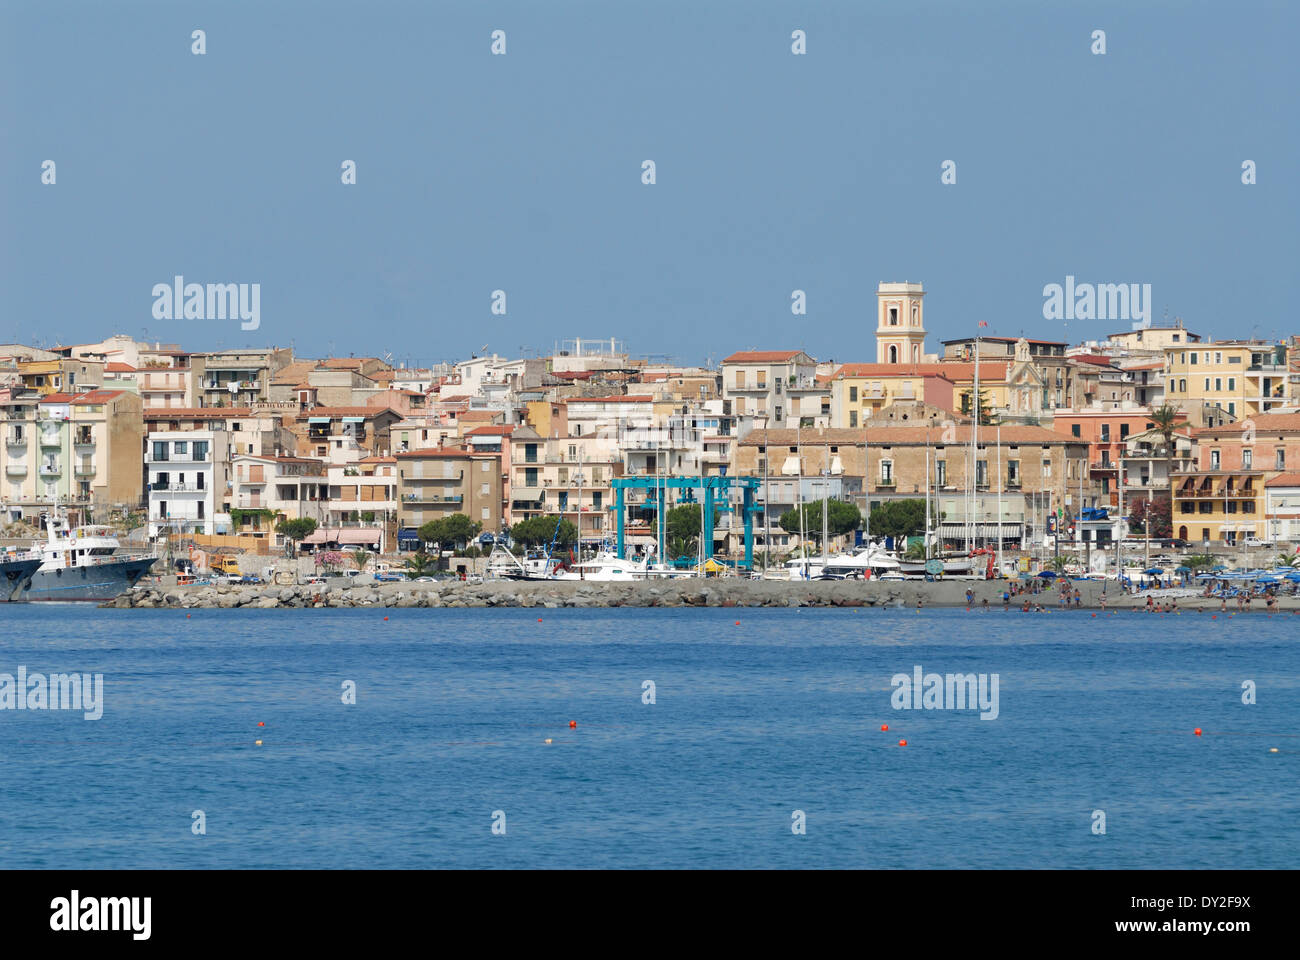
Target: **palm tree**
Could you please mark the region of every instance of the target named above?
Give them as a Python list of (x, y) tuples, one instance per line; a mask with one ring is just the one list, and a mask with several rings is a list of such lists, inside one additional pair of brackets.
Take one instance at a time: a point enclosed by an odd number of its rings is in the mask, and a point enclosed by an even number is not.
[(1283, 551), (1278, 554), (1275, 560), (1275, 565), (1281, 567), (1300, 566), (1300, 554), (1293, 555)]
[(427, 576), (435, 570), (435, 559), (420, 551), (406, 560), (404, 566), (404, 570), (409, 579), (416, 579), (420, 577)]

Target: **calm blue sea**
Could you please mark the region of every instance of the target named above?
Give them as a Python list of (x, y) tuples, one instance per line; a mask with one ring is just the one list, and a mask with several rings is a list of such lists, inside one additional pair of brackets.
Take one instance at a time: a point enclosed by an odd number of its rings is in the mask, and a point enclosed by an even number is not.
[[(97, 722), (72, 712), (0, 710), (0, 867), (118, 868), (133, 867), (651, 867), (973, 867), (1296, 867), (1300, 856), (1300, 617), (1001, 612), (996, 610), (433, 610), (107, 611), (81, 605), (0, 605), (0, 673), (74, 671), (104, 674), (104, 714)], [(892, 710), (890, 677), (919, 665), (925, 672), (998, 674), (1000, 716), (985, 722), (972, 710)], [(356, 683), (356, 705), (340, 702), (344, 680)], [(1241, 703), (1246, 680), (1255, 682), (1258, 703)], [(1106, 812), (1106, 834), (1092, 833), (1096, 810)], [(806, 834), (791, 833), (796, 809), (806, 816)], [(206, 835), (191, 831), (196, 810), (204, 811)], [(492, 834), (495, 811), (504, 812), (505, 836)], [(645, 680), (654, 681), (655, 704), (642, 703)]]

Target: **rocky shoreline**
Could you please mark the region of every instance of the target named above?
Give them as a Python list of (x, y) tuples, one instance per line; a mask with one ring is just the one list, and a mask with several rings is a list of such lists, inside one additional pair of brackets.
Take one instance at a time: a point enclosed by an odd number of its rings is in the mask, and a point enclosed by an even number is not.
[[(307, 585), (231, 585), (168, 587), (143, 583), (101, 606), (120, 609), (180, 608), (344, 608), (367, 607), (420, 608), (527, 607), (917, 607), (965, 607), (967, 589), (971, 589), (975, 606), (1001, 607), (1006, 581), (830, 581), (796, 582), (729, 579), (685, 580), (636, 583), (516, 581), (354, 584), (342, 579)], [(1107, 608), (1122, 609), (1145, 606), (1147, 594), (1119, 595), (1112, 583), (1107, 593)], [(1100, 609), (1103, 584), (1096, 581), (1077, 582), (1083, 608)], [(1175, 598), (1179, 610), (1218, 610), (1220, 601), (1183, 593)], [(1058, 608), (1057, 591), (1049, 586), (1037, 595), (1012, 598), (1017, 608), (1027, 599), (1050, 610)], [(1277, 609), (1300, 610), (1300, 597), (1280, 597)], [(1153, 592), (1158, 602), (1168, 602), (1168, 591)], [(1265, 611), (1263, 599), (1252, 602), (1251, 611)]]

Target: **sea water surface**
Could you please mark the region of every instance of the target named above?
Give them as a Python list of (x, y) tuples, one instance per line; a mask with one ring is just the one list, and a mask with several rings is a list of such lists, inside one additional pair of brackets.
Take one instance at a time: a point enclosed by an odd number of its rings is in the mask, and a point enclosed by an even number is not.
[[(620, 609), (104, 610), (80, 605), (0, 605), (0, 673), (102, 672), (105, 709), (96, 722), (70, 711), (0, 710), (0, 868), (354, 868), (741, 868), (1296, 867), (1300, 855), (1300, 616), (1247, 615), (839, 609)], [(896, 710), (891, 676), (924, 672), (998, 674), (999, 716), (982, 721), (977, 710)], [(1241, 702), (1245, 681), (1253, 681), (1257, 703)], [(355, 683), (355, 705), (342, 702), (346, 682)], [(807, 832), (791, 831), (800, 810)]]

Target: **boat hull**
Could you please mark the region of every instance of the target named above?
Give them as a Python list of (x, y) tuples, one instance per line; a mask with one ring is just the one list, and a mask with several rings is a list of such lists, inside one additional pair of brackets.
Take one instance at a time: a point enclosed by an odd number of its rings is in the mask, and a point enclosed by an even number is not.
[(38, 557), (31, 559), (0, 562), (0, 602), (11, 602), (20, 601), (25, 588), (30, 586), (32, 576), (36, 573), (42, 563)]
[(109, 559), (103, 562), (81, 566), (62, 567), (37, 571), (17, 599), (30, 602), (43, 601), (102, 601), (112, 599), (133, 586), (149, 571), (155, 562), (155, 558), (144, 557), (119, 560)]

